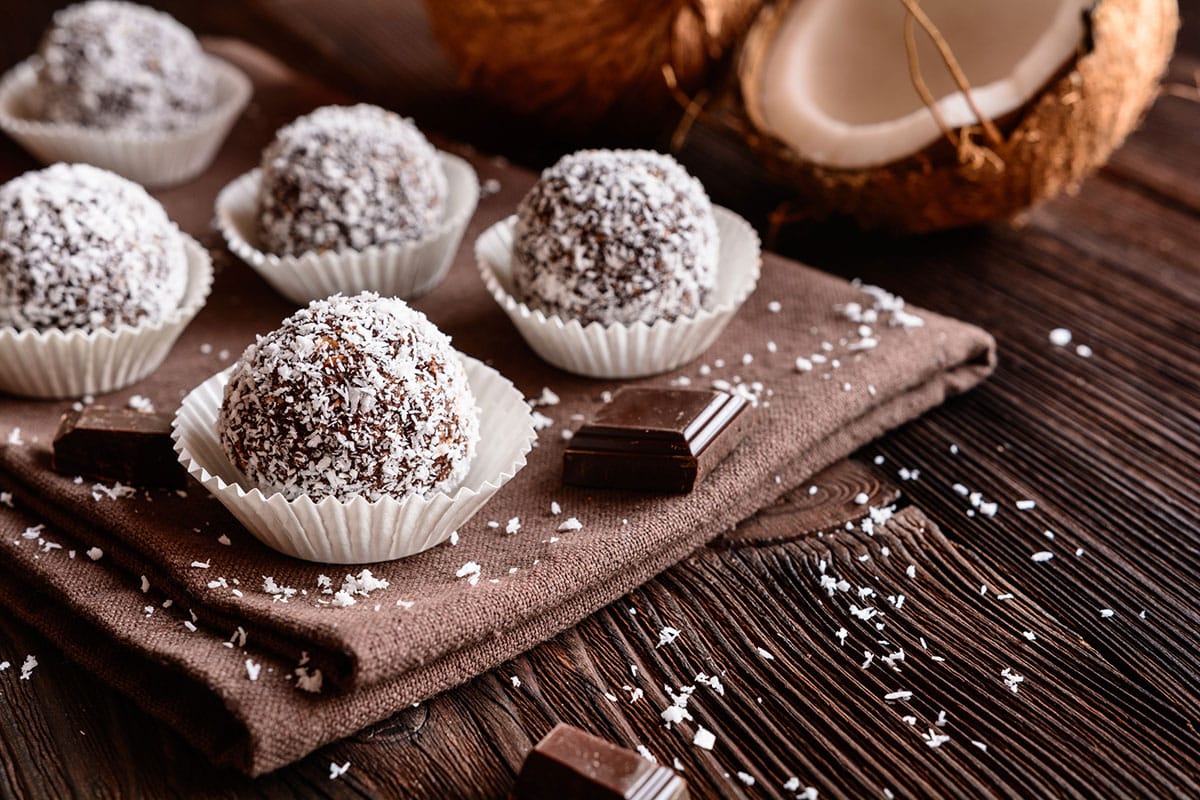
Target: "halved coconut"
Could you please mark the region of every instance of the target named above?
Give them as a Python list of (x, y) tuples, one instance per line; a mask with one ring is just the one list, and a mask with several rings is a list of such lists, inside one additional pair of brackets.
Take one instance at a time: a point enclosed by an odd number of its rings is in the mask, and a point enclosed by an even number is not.
[(933, 230), (1006, 216), (1074, 185), (1104, 161), (1134, 127), (1154, 97), (1172, 48), (1179, 17), (1175, 0), (861, 0), (783, 0), (762, 13), (745, 41), (739, 73), (743, 104), (753, 128), (749, 138), (773, 167), (795, 183), (815, 213), (847, 213), (867, 225), (910, 231)]

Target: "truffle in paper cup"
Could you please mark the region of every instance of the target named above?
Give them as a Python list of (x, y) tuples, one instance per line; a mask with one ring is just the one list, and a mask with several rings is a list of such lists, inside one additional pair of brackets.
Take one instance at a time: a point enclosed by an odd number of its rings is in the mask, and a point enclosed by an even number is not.
[(163, 361), (183, 330), (204, 305), (213, 283), (213, 267), (208, 251), (192, 238), (181, 233), (187, 264), (187, 281), (184, 295), (177, 309), (156, 323), (123, 324), (114, 329), (80, 330), (20, 330), (10, 327), (0, 327), (0, 392), (40, 398), (76, 397), (115, 391), (137, 382), (151, 374)]
[(257, 232), (258, 202), (261, 171), (256, 169), (237, 178), (223, 189), (217, 198), (216, 213), (219, 226), (231, 251), (254, 269), (278, 292), (291, 301), (301, 305), (339, 293), (351, 295), (364, 291), (405, 299), (415, 298), (432, 290), (448, 272), (479, 198), (478, 180), (471, 165), (457, 156), (439, 151), (439, 158), (447, 179), (447, 200), (444, 219), (429, 235), (413, 242), (368, 247), (360, 251), (310, 252), (297, 256), (282, 256), (261, 251)]
[(694, 315), (632, 324), (592, 322), (586, 325), (530, 308), (513, 296), (512, 268), (515, 215), (488, 228), (476, 241), (476, 259), (485, 285), (531, 347), (542, 359), (566, 371), (595, 378), (633, 378), (669, 372), (699, 357), (713, 343), (756, 286), (760, 274), (761, 256), (758, 235), (743, 218), (724, 208), (714, 207), (720, 240), (716, 285), (706, 306)]
[(346, 502), (330, 495), (317, 501), (306, 495), (289, 501), (279, 492), (266, 496), (236, 469), (223, 450), (215, 429), (230, 368), (209, 378), (185, 397), (173, 423), (172, 434), (180, 461), (256, 538), (277, 551), (309, 561), (336, 564), (359, 564), (398, 559), (424, 551), (444, 541), (479, 510), (492, 495), (523, 467), (536, 436), (528, 404), (514, 386), (495, 370), (474, 359), (462, 356), (471, 390), (480, 409), (480, 438), (468, 474), (454, 489), (424, 496), (413, 495), (400, 499), (385, 497), (373, 502), (360, 495)]
[(234, 123), (252, 95), (252, 85), (248, 77), (232, 64), (214, 56), (207, 58), (216, 75), (216, 105), (187, 128), (164, 132), (141, 132), (99, 129), (75, 124), (41, 121), (31, 116), (29, 99), (36, 86), (34, 58), (23, 61), (8, 71), (0, 82), (0, 128), (42, 163), (66, 162), (87, 163), (107, 169), (149, 187), (165, 187), (179, 184), (194, 178), (209, 166)]

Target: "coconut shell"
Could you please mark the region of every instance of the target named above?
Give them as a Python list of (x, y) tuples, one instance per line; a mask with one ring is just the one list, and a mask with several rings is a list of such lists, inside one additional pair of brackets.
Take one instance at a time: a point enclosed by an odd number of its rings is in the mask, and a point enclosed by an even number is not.
[(923, 232), (973, 224), (1010, 216), (1060, 192), (1074, 192), (1083, 178), (1102, 165), (1136, 127), (1154, 99), (1171, 54), (1178, 25), (1177, 0), (1098, 0), (1089, 16), (1090, 33), (1077, 55), (1024, 107), (1000, 120), (1003, 140), (995, 145), (986, 141), (980, 128), (965, 132), (966, 149), (958, 153), (943, 140), (901, 161), (877, 167), (851, 170), (827, 169), (808, 162), (768, 133), (757, 101), (759, 81), (771, 41), (790, 3), (786, 0), (763, 10), (747, 36), (739, 58), (738, 78), (745, 124), (735, 126), (771, 171), (798, 189), (801, 212), (816, 217), (844, 213), (863, 225), (900, 232)]
[(627, 123), (643, 114), (647, 126), (681, 111), (669, 92), (663, 68), (669, 64), (683, 92), (692, 93), (703, 86), (713, 65), (727, 55), (752, 21), (763, 0), (426, 0), (435, 36), (459, 67), (462, 81), (480, 94), (504, 106), (561, 127), (581, 129), (601, 120), (622, 117)]

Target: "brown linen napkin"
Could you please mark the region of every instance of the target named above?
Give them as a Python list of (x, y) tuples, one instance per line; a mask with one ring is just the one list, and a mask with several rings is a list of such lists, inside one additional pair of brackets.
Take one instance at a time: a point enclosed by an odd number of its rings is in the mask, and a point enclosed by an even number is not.
[[(337, 587), (350, 569), (297, 562), (264, 548), (196, 484), (183, 496), (159, 490), (118, 498), (47, 470), (49, 440), (65, 403), (0, 399), (0, 441), (21, 430), (0, 453), (0, 490), (13, 492), (15, 509), (0, 508), (0, 601), (60, 642), (66, 651), (175, 726), (216, 759), (255, 773), (268, 771), (512, 657), (625, 593), (827, 465), (984, 378), (994, 363), (994, 342), (981, 330), (919, 309), (921, 327), (873, 326), (877, 347), (855, 350), (859, 328), (838, 309), (849, 303), (872, 303), (859, 287), (770, 255), (758, 289), (701, 363), (641, 383), (729, 381), (759, 395), (753, 430), (743, 445), (690, 496), (664, 497), (564, 488), (559, 481), (564, 431), (595, 410), (618, 384), (570, 376), (546, 366), (528, 350), (477, 278), (470, 243), (484, 227), (509, 214), (534, 176), (474, 156), (481, 181), (498, 180), (500, 189), (484, 199), (446, 282), (416, 304), (467, 353), (493, 364), (531, 398), (548, 386), (561, 401), (538, 409), (553, 420), (523, 471), (460, 531), (459, 541), (406, 560), (370, 567), (391, 585), (345, 608), (330, 607), (318, 579), (326, 574)], [(274, 327), (291, 309), (242, 264), (228, 260), (220, 271), (210, 302), (154, 377), (99, 402), (123, 405), (134, 392), (170, 409), (187, 390), (230, 363), (253, 337)], [(161, 196), (182, 227), (214, 244), (204, 229), (218, 187), (252, 165), (275, 125), (329, 98), (242, 50), (227, 50), (260, 81), (258, 103), (204, 179)], [(265, 579), (297, 591), (286, 601), (264, 590)], [(300, 683), (313, 688), (319, 670), (324, 685), (319, 695), (299, 690)], [(581, 531), (558, 531), (566, 517), (577, 517)], [(797, 371), (797, 355), (815, 362), (811, 371)], [(105, 552), (97, 562), (84, 555), (93, 546)], [(504, 532), (512, 519), (520, 520), (516, 534)]]

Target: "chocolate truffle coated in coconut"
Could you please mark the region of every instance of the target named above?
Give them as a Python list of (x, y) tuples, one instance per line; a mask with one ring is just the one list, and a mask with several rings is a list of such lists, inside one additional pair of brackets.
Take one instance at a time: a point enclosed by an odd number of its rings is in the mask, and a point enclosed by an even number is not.
[(133, 132), (154, 133), (187, 128), (216, 104), (216, 75), (193, 33), (167, 14), (140, 5), (109, 0), (94, 0), (67, 8), (55, 14), (52, 24), (43, 37), (36, 62), (37, 82), (33, 106), (39, 117), (48, 121)]
[(447, 181), (436, 150), (411, 121), (375, 106), (363, 104), (352, 106), (325, 106), (280, 129), (262, 156), (258, 235), (265, 249), (279, 255), (298, 255), (311, 251), (363, 250), (368, 247), (416, 241), (431, 233), (443, 219), (447, 196)]
[(43, 170), (29, 172), (0, 186), (0, 326), (41, 330), (98, 329), (157, 322), (178, 308), (186, 287), (187, 267), (182, 236), (161, 207), (141, 186), (114, 174), (85, 164), (57, 164)]
[(372, 500), (452, 489), (468, 472), (478, 438), (478, 410), (462, 363), (446, 335), (401, 300), (364, 293), (349, 298), (339, 295), (314, 302), (285, 320), (281, 327), (248, 347), (230, 375), (217, 423), (218, 438), (233, 464), (268, 496), (278, 491), (290, 500), (308, 494), (314, 501), (329, 496), (348, 501), (358, 494)]
[(670, 156), (649, 151), (591, 150), (568, 155), (546, 170), (519, 205), (514, 236), (513, 279), (516, 297), (534, 310), (584, 323), (644, 323), (693, 315), (703, 307), (715, 285), (719, 240), (711, 204), (701, 184)]

